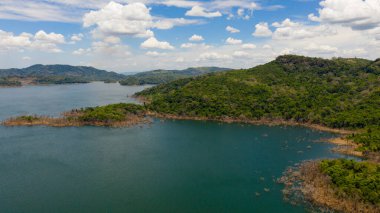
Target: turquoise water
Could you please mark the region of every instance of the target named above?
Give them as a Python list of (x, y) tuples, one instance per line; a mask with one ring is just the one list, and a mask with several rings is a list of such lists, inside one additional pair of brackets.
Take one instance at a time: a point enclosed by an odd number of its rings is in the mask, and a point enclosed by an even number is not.
[[(304, 212), (304, 207), (296, 207), (284, 202), (281, 193), (282, 186), (274, 182), (287, 167), (306, 159), (313, 159), (340, 156), (330, 152), (331, 145), (324, 143), (314, 143), (318, 139), (331, 137), (334, 135), (298, 127), (271, 127), (196, 121), (165, 121), (155, 120), (152, 124), (141, 127), (121, 128), (82, 127), (78, 128), (26, 127), (0, 127), (0, 212), (168, 212)], [(0, 89), (0, 118), (29, 113), (56, 115), (63, 111), (78, 107), (90, 106), (134, 100), (126, 96), (144, 88), (141, 87), (122, 87), (116, 84), (91, 83), (83, 85), (73, 85)]]

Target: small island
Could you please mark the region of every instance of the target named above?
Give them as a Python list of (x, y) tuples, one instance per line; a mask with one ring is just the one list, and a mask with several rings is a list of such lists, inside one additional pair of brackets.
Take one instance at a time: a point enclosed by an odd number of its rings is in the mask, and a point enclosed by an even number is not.
[(121, 103), (98, 107), (90, 107), (82, 109), (76, 109), (63, 113), (61, 117), (38, 116), (38, 115), (14, 117), (4, 121), (2, 124), (6, 126), (49, 126), (58, 127), (81, 126), (95, 126), (118, 127), (126, 127), (149, 123), (150, 119), (146, 116), (146, 112), (143, 106), (132, 104)]

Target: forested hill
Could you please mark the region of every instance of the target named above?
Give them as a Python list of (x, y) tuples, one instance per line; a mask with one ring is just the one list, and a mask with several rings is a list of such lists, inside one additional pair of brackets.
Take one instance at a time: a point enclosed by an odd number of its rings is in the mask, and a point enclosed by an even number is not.
[(158, 84), (167, 83), (176, 80), (189, 77), (197, 76), (210, 73), (225, 71), (230, 70), (229, 68), (211, 67), (195, 67), (193, 68), (189, 68), (182, 70), (157, 70), (145, 72), (137, 73), (138, 74), (128, 76), (125, 80), (121, 81), (120, 80), (120, 84), (125, 85), (135, 85), (154, 84)]
[(291, 55), (284, 55), (269, 63), (245, 70), (238, 70), (179, 80), (148, 89), (136, 94), (145, 97), (152, 102), (147, 106), (154, 112), (183, 116), (194, 116), (218, 119), (227, 117), (231, 118), (256, 120), (261, 119), (272, 120), (276, 119), (319, 124), (336, 128), (362, 128), (374, 125), (377, 129), (380, 124), (380, 60), (373, 61), (353, 58), (338, 58), (330, 60)]
[(120, 80), (126, 77), (125, 76), (114, 72), (109, 72), (91, 67), (81, 66), (59, 65), (42, 65), (38, 64), (26, 68), (18, 69), (0, 69), (0, 77), (8, 78), (11, 77), (27, 78), (50, 79), (70, 79), (74, 80), (76, 79), (82, 81), (97, 81), (116, 80)]

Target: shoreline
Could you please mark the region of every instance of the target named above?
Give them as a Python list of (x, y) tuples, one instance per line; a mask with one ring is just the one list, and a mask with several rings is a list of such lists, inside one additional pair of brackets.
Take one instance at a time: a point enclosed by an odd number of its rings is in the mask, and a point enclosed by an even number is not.
[(305, 127), (316, 130), (333, 133), (343, 135), (347, 135), (357, 133), (357, 131), (344, 129), (340, 129), (332, 128), (321, 125), (309, 123), (304, 123), (292, 121), (289, 121), (281, 119), (275, 119), (271, 120), (267, 119), (256, 120), (248, 119), (242, 119), (226, 117), (227, 118), (212, 118), (202, 117), (186, 116), (182, 116), (167, 114), (157, 113), (148, 111), (147, 114), (148, 115), (156, 118), (174, 120), (182, 120), (205, 121), (213, 121), (225, 123), (240, 123), (256, 125), (279, 126), (300, 126)]
[(295, 167), (291, 167), (286, 170), (281, 178), (278, 179), (277, 182), (285, 185), (283, 191), (284, 200), (294, 205), (304, 205), (311, 210), (326, 212), (331, 212), (331, 210), (342, 212), (354, 213), (358, 212), (369, 213), (380, 211), (380, 206), (361, 201), (360, 199), (354, 197), (344, 196), (339, 196), (338, 190), (332, 185), (331, 178), (322, 172), (319, 163), (322, 161), (306, 161)]

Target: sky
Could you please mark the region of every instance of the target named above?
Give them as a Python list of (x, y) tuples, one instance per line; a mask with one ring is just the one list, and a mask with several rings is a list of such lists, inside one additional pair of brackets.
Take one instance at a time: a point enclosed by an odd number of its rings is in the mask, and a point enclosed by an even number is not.
[(233, 68), (248, 68), (268, 62), (283, 54), (294, 54), (324, 58), (341, 57), (357, 57), (371, 59), (379, 58), (380, 48), (380, 0), (213, 0), (204, 1), (188, 0), (24, 0), (0, 0), (0, 68), (21, 68), (36, 64), (63, 64), (89, 66), (116, 72), (136, 72), (157, 69), (181, 69), (189, 67), (214, 66)]

